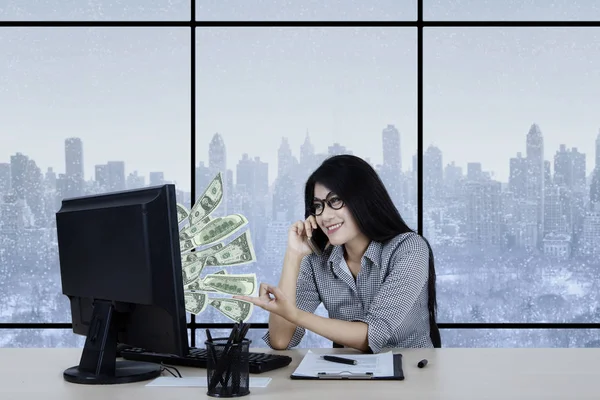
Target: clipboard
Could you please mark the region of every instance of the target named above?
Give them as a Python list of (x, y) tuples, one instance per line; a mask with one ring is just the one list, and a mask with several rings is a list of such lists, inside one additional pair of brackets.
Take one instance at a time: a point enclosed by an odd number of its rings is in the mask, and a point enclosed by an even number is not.
[(342, 371), (337, 373), (318, 373), (317, 377), (309, 376), (290, 375), (290, 379), (299, 380), (404, 380), (404, 376), (402, 362), (402, 354), (398, 353), (393, 355), (393, 364), (394, 374), (391, 376), (380, 376), (374, 377), (372, 372), (362, 373), (355, 373)]

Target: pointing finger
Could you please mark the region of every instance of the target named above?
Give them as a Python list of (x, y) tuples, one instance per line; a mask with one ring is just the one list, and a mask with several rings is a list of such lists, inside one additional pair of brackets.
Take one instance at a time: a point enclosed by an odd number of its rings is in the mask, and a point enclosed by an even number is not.
[(266, 307), (267, 307), (267, 302), (266, 302), (261, 299), (256, 297), (244, 296), (233, 296), (234, 299), (236, 299), (249, 302), (268, 311)]
[(233, 296), (232, 298), (252, 303), (256, 305), (260, 305), (258, 303), (260, 302), (259, 298), (255, 297), (247, 296)]

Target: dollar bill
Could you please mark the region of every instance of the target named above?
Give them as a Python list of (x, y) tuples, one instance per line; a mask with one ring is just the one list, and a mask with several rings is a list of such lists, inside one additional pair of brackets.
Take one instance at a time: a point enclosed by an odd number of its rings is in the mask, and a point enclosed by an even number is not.
[(184, 292), (185, 305), (186, 311), (187, 311), (193, 314), (199, 314), (205, 310), (207, 306), (208, 302), (208, 298), (207, 294), (190, 291), (188, 292)]
[(220, 292), (232, 295), (244, 295), (248, 296), (253, 294), (255, 292), (257, 285), (257, 281), (256, 274), (252, 273), (252, 274), (225, 275), (217, 274), (210, 274), (205, 276), (203, 280), (203, 284)]
[(219, 292), (217, 290), (204, 284), (201, 278), (196, 280), (188, 284), (184, 284), (184, 292), (191, 291), (208, 292), (215, 293)]
[(245, 301), (236, 299), (222, 298), (209, 298), (208, 302), (211, 306), (215, 308), (223, 314), (230, 319), (235, 322), (244, 322), (248, 320), (252, 314), (254, 305), (252, 303)]
[(209, 215), (221, 204), (223, 197), (223, 183), (220, 171), (213, 179), (192, 208), (189, 215), (190, 225), (192, 225)]
[(182, 263), (182, 267), (186, 266), (205, 259), (208, 256), (214, 254), (225, 247), (222, 243), (218, 243), (210, 247), (201, 251), (189, 252), (183, 253), (181, 257)]
[[(205, 284), (203, 279), (198, 277), (191, 282), (184, 282), (184, 291), (199, 291), (212, 292), (216, 293), (217, 290)], [(211, 275), (227, 275), (227, 270), (221, 270)]]
[(213, 219), (209, 215), (201, 220), (183, 229), (179, 232), (179, 236), (180, 242), (186, 240), (191, 239), (207, 224)]
[(211, 254), (206, 256), (206, 266), (214, 266), (218, 267), (223, 266), (242, 265), (256, 261), (256, 255), (252, 243), (249, 229), (241, 235), (219, 250)]
[(180, 223), (189, 217), (190, 213), (184, 205), (178, 204), (176, 205), (177, 211), (178, 224), (179, 223)]
[(192, 283), (199, 278), (200, 274), (204, 268), (206, 264), (206, 259), (202, 260), (199, 260), (182, 268), (183, 282), (184, 286)]
[(180, 243), (182, 253), (189, 251), (197, 247), (211, 244), (224, 239), (232, 235), (238, 231), (248, 223), (248, 220), (242, 214), (234, 214), (226, 216), (215, 218), (202, 228), (193, 238), (185, 240)]

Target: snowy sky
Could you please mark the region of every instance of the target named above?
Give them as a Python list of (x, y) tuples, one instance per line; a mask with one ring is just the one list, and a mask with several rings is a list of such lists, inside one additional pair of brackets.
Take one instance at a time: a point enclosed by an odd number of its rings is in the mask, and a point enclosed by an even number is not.
[[(228, 150), (228, 167), (233, 169), (244, 151), (270, 163), (270, 180), (275, 178), (277, 151), (283, 135), (288, 137), (295, 155), (308, 130), (317, 151), (323, 152), (336, 140), (355, 153), (380, 164), (382, 157), (381, 130), (393, 123), (401, 133), (403, 168), (408, 169), (416, 149), (416, 29), (406, 28), (199, 28), (197, 32), (197, 160), (208, 161), (208, 144), (214, 132), (222, 133)], [(163, 171), (183, 189), (190, 189), (190, 36), (187, 28), (0, 28), (0, 52), (7, 61), (0, 64), (0, 162), (9, 162), (10, 155), (21, 152), (35, 159), (44, 172), (48, 167), (64, 173), (64, 138), (81, 136), (84, 146), (85, 177), (92, 178), (94, 165), (124, 159), (127, 173), (136, 170), (147, 176), (150, 171)], [(454, 160), (465, 168), (467, 162), (479, 161), (500, 180), (507, 180), (509, 158), (525, 148), (525, 136), (532, 122), (539, 125), (546, 140), (546, 158), (550, 161), (561, 143), (587, 153), (588, 171), (593, 168), (594, 141), (600, 128), (597, 89), (600, 85), (600, 40), (597, 28), (433, 28), (424, 30), (424, 91), (425, 145), (434, 144), (443, 149), (444, 165)], [(251, 7), (243, 0), (197, 0), (198, 18), (207, 20), (358, 19), (413, 19), (417, 9), (411, 1), (259, 1)], [(187, 0), (75, 1), (10, 0), (0, 7), (0, 19), (162, 20), (190, 18)], [(440, 19), (534, 19), (599, 19), (600, 7), (593, 1), (526, 0), (506, 2), (425, 0), (425, 17)]]

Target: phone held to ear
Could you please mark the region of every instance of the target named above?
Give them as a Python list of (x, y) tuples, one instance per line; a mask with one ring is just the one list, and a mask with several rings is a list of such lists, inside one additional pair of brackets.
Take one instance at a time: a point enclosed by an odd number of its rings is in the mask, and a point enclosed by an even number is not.
[(308, 245), (314, 253), (320, 256), (321, 254), (322, 256), (322, 251), (317, 245), (312, 237), (310, 238), (308, 238), (307, 243)]

